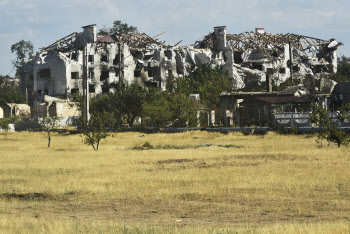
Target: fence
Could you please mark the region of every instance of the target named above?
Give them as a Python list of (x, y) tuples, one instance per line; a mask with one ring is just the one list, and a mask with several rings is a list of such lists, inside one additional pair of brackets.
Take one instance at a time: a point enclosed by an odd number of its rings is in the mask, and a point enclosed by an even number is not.
[[(295, 126), (296, 127), (315, 127), (315, 125), (310, 122), (309, 119), (309, 113), (294, 113), (290, 112), (292, 113), (277, 113), (273, 114), (273, 123), (274, 127), (278, 128)], [(344, 120), (346, 121), (340, 122), (337, 118), (337, 113), (331, 113), (330, 116), (332, 118), (333, 122), (335, 122), (338, 127), (350, 127), (350, 124), (348, 119)]]

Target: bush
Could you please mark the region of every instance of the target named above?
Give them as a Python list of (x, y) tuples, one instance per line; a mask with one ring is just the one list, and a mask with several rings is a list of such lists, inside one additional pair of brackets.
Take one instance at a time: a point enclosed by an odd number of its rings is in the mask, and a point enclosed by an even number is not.
[(322, 106), (318, 105), (313, 105), (313, 109), (310, 115), (310, 122), (314, 123), (322, 129), (318, 133), (318, 138), (322, 140), (325, 139), (329, 142), (335, 142), (340, 148), (340, 145), (348, 145), (350, 141), (350, 134), (340, 128), (333, 119), (331, 115), (335, 115), (335, 118), (341, 123), (345, 122), (350, 120), (350, 114), (347, 112), (345, 106), (341, 107), (339, 111), (333, 113), (328, 110)]

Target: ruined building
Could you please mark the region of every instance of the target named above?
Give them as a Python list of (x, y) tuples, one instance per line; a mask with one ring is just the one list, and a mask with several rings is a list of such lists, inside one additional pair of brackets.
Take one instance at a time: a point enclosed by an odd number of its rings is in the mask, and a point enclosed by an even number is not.
[(223, 59), (220, 64), (232, 75), (237, 89), (245, 88), (246, 91), (252, 91), (256, 86), (260, 86), (265, 83), (267, 87), (267, 91), (271, 91), (271, 83), (274, 82), (277, 86), (291, 77), (295, 79), (308, 79), (307, 83), (313, 83), (321, 78), (337, 71), (337, 47), (343, 44), (333, 39), (328, 41), (311, 37), (304, 36), (293, 34), (277, 34), (277, 35), (266, 33), (263, 28), (256, 28), (255, 33), (254, 31), (237, 34), (226, 34), (226, 27), (215, 27), (213, 33), (208, 35), (201, 41), (197, 42), (196, 48), (208, 48), (215, 52), (213, 54), (214, 58)]
[(145, 34), (118, 34), (110, 36), (102, 36), (97, 34), (95, 25), (84, 26), (82, 33), (73, 33), (42, 49), (38, 52), (33, 60), (29, 61), (22, 67), (20, 75), (20, 87), (31, 103), (39, 103), (44, 100), (44, 96), (48, 95), (65, 99), (78, 92), (82, 93), (84, 76), (88, 79), (88, 88), (90, 93), (101, 93), (110, 92), (121, 83), (137, 83), (142, 86), (155, 86), (165, 90), (168, 76), (176, 78), (186, 75), (199, 64), (208, 64), (220, 66), (230, 74), (234, 81), (234, 89), (243, 89), (247, 91), (256, 86), (266, 86), (269, 90), (272, 82), (278, 85), (286, 80), (292, 75), (294, 79), (306, 77), (310, 79), (317, 79), (328, 73), (336, 72), (337, 64), (337, 47), (342, 44), (332, 39), (328, 41), (315, 38), (291, 34), (268, 34), (262, 29), (258, 29), (254, 32), (249, 32), (238, 34), (226, 34), (226, 27), (215, 27), (213, 32), (191, 46), (182, 46), (178, 45), (170, 46)]

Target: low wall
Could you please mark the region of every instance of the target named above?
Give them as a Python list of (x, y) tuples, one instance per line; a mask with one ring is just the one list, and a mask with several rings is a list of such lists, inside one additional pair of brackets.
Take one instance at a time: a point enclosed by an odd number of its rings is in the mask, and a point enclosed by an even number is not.
[[(273, 126), (276, 128), (292, 127), (292, 126), (300, 128), (301, 127), (309, 127), (311, 128), (316, 126), (310, 122), (309, 119), (309, 113), (277, 113), (273, 115)], [(335, 122), (337, 127), (346, 127), (344, 128), (350, 127), (350, 123), (349, 120), (345, 120), (344, 122), (340, 122), (337, 118), (337, 117), (336, 113), (330, 113), (330, 117), (332, 118), (333, 122)]]

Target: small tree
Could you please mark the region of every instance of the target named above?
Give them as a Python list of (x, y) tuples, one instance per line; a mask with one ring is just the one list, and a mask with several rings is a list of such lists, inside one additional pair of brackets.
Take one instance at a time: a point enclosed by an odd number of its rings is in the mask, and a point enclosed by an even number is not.
[(48, 148), (50, 147), (51, 143), (51, 132), (55, 127), (57, 124), (58, 118), (56, 117), (47, 117), (43, 118), (43, 119), (41, 123), (41, 129), (47, 132), (48, 144)]
[(113, 126), (114, 121), (113, 116), (112, 114), (104, 111), (103, 113), (96, 112), (92, 114), (89, 121), (86, 126), (83, 127), (82, 135), (84, 144), (91, 145), (96, 152), (99, 148), (99, 145), (101, 141), (101, 140), (105, 139), (111, 135), (111, 132), (108, 131), (108, 127)]
[(322, 129), (318, 133), (318, 138), (322, 140), (325, 139), (329, 142), (335, 142), (340, 148), (340, 145), (348, 145), (350, 141), (350, 134), (343, 130), (339, 128), (334, 120), (333, 115), (335, 119), (342, 123), (350, 120), (350, 116), (345, 107), (343, 107), (338, 111), (333, 113), (328, 110), (322, 106), (318, 105), (313, 105), (313, 109), (310, 115), (310, 122), (314, 123)]

